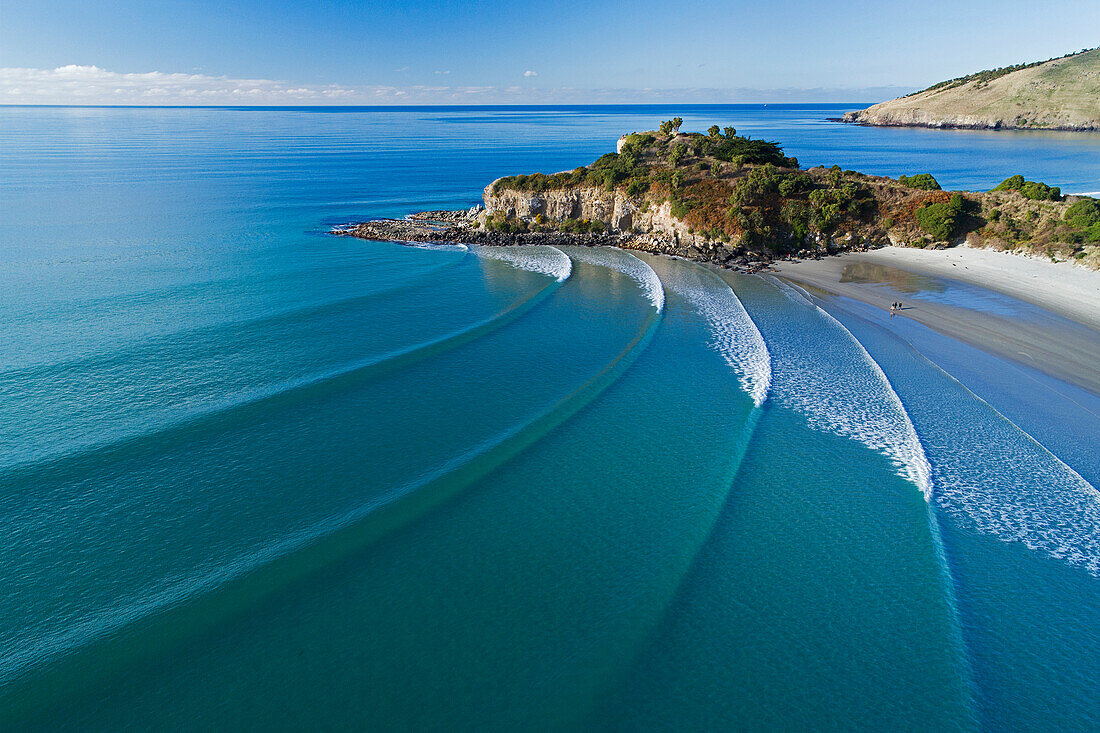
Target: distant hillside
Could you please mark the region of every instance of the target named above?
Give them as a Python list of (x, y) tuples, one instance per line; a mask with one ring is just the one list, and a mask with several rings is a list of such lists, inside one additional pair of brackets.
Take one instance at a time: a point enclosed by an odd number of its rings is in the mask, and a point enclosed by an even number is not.
[(1100, 47), (1047, 61), (988, 70), (938, 83), (920, 92), (844, 115), (844, 121), (867, 125), (989, 129), (1030, 129), (1100, 131)]

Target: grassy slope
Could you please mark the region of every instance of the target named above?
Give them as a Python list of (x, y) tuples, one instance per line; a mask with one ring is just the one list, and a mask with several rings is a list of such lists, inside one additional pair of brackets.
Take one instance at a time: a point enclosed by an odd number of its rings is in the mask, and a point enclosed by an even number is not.
[(882, 103), (857, 113), (848, 119), (871, 124), (1058, 129), (1100, 129), (1100, 49), (1094, 49), (1011, 72), (988, 81), (980, 76), (960, 84), (942, 83), (916, 94)]

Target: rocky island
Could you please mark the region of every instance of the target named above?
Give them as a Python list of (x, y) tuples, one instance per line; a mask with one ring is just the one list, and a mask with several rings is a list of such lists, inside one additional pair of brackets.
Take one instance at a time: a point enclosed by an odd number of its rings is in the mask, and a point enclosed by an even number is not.
[(484, 189), (484, 206), (461, 212), (423, 212), (398, 220), (377, 220), (340, 228), (336, 233), (375, 240), (472, 243), (488, 245), (531, 244), (609, 245), (688, 258), (727, 267), (755, 268), (776, 259), (813, 257), (892, 245), (940, 248), (965, 241), (972, 246), (1041, 254), (1055, 260), (1073, 260), (1096, 269), (1100, 264), (1100, 201), (1084, 196), (1063, 196), (1059, 189), (1013, 175), (991, 192), (947, 192), (931, 174), (922, 173), (895, 179), (867, 175), (835, 166), (803, 169), (775, 143), (739, 136), (734, 128), (713, 126), (704, 133), (680, 132), (680, 118), (663, 122), (658, 130), (624, 135), (613, 151), (574, 171), (515, 175), (497, 179)]
[(844, 115), (841, 121), (866, 125), (980, 129), (1029, 129), (1087, 131), (1100, 131), (1100, 47), (1045, 61), (986, 70), (938, 83), (921, 91)]

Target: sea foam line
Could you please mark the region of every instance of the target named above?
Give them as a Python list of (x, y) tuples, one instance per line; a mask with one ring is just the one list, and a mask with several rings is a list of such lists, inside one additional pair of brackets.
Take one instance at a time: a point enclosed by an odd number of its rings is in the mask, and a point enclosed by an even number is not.
[(518, 246), (481, 246), (476, 248), (476, 253), (479, 257), (501, 261), (523, 270), (534, 272), (555, 278), (559, 282), (563, 282), (570, 277), (572, 269), (572, 261), (561, 249), (548, 245), (522, 245)]
[(919, 389), (907, 399), (923, 431), (922, 447), (930, 457), (930, 481), (934, 481), (934, 507), (949, 514), (959, 524), (1009, 543), (1016, 542), (1100, 577), (1100, 491), (1050, 450), (939, 366), (907, 344), (910, 354), (947, 378), (950, 386), (932, 394)]
[(665, 302), (665, 293), (660, 279), (648, 264), (634, 255), (624, 250), (608, 247), (598, 247), (594, 248), (577, 246), (570, 248), (570, 255), (577, 261), (604, 267), (615, 270), (626, 275), (638, 283), (644, 295), (659, 312), (663, 311)]
[[(890, 458), (900, 476), (916, 484), (928, 502), (932, 501), (932, 471), (923, 447), (908, 413), (884, 372), (854, 335), (835, 318), (782, 281), (769, 277), (793, 303), (812, 310), (838, 331), (845, 345), (838, 350), (836, 341), (807, 337), (790, 349), (791, 368), (788, 373), (797, 376), (778, 385), (776, 391), (783, 401), (806, 415), (813, 427), (854, 439)], [(820, 368), (823, 363), (845, 364), (850, 362), (848, 350), (856, 350), (866, 372), (841, 372)]]
[[(925, 441), (934, 461), (936, 506), (951, 515), (956, 522), (1007, 542), (1017, 542), (1100, 577), (1100, 491), (1045, 446), (946, 371), (910, 346), (915, 357), (948, 378), (950, 387), (934, 397), (917, 394), (910, 401), (919, 404), (918, 421), (930, 425)], [(946, 394), (951, 389), (958, 390), (956, 395)]]
[(772, 374), (771, 357), (760, 331), (729, 284), (705, 268), (694, 264), (686, 264), (672, 269), (665, 281), (671, 290), (686, 301), (706, 320), (712, 335), (708, 345), (720, 354), (725, 362), (737, 376), (742, 387), (751, 397), (758, 408), (766, 401), (771, 384)]
[(403, 244), (414, 248), (441, 251), (452, 251), (469, 252), (468, 245), (460, 243), (439, 243), (417, 242), (404, 242)]

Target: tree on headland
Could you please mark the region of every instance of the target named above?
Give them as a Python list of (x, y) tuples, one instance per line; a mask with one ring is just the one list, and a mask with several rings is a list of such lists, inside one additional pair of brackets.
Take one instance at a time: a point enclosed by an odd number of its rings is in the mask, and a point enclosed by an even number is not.
[(672, 119), (664, 121), (660, 124), (659, 131), (664, 135), (669, 135), (678, 133), (683, 121), (681, 117), (676, 117)]
[(736, 129), (731, 126), (726, 126), (723, 130), (724, 136), (728, 139), (733, 139), (736, 135)]
[(719, 126), (715, 125), (711, 125), (707, 130), (708, 136), (712, 138), (716, 138), (720, 135), (720, 130)]

